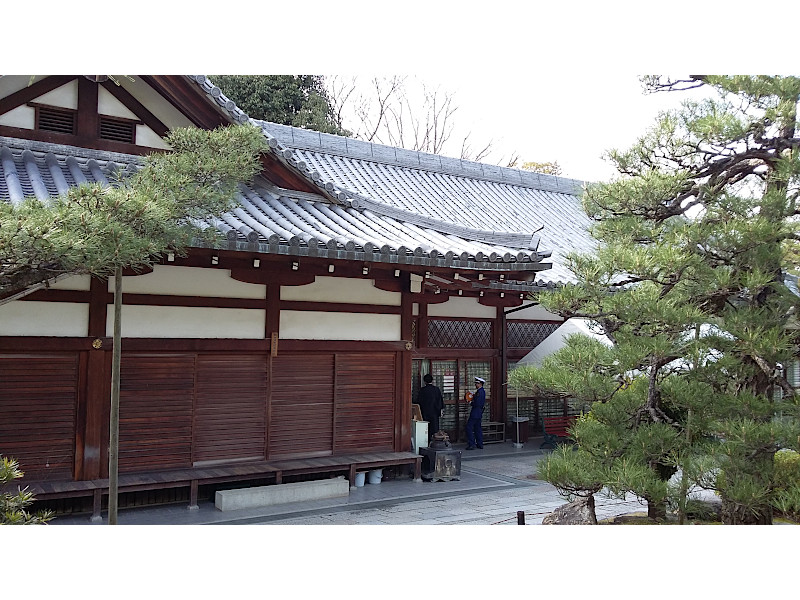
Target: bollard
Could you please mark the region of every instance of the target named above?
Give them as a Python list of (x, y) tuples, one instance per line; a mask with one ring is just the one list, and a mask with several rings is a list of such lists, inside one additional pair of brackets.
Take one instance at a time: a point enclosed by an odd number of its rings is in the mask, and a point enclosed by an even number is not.
[(517, 524), (520, 525), (525, 525), (525, 515), (524, 511), (517, 511)]

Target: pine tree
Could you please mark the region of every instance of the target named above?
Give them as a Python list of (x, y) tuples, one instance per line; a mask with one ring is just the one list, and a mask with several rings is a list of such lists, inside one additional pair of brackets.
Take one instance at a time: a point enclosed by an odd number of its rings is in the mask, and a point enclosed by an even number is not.
[(17, 205), (0, 201), (0, 303), (33, 286), (63, 275), (87, 274), (103, 277), (113, 274), (116, 268), (140, 268), (150, 265), (168, 250), (178, 251), (200, 237), (214, 235), (210, 228), (204, 233), (199, 226), (206, 219), (216, 217), (230, 208), (239, 182), (249, 180), (259, 169), (258, 155), (265, 147), (265, 137), (256, 127), (235, 126), (208, 131), (192, 128), (174, 130), (167, 139), (174, 151), (149, 155), (136, 173), (122, 174), (110, 188), (96, 184), (73, 187), (65, 194), (46, 202), (31, 198)]
[[(648, 515), (662, 519), (668, 502), (684, 507), (689, 483), (695, 482), (720, 493), (725, 523), (771, 523), (774, 498), (773, 460), (779, 448), (798, 448), (798, 400), (782, 370), (798, 353), (794, 316), (799, 300), (784, 284), (787, 250), (797, 240), (797, 205), (800, 167), (797, 109), (800, 79), (793, 77), (733, 77), (699, 76), (682, 81), (645, 78), (649, 91), (670, 90), (705, 85), (717, 97), (685, 104), (680, 110), (662, 114), (654, 127), (628, 151), (608, 153), (621, 175), (613, 181), (589, 187), (582, 202), (595, 223), (592, 233), (599, 243), (596, 253), (569, 259), (579, 284), (539, 296), (544, 307), (563, 316), (590, 318), (616, 343), (590, 354), (576, 341), (552, 358), (545, 369), (514, 375), (529, 385), (556, 391), (591, 405), (589, 416), (574, 426), (578, 452), (550, 458), (566, 464), (558, 469), (549, 467), (556, 485), (579, 481), (574, 467), (581, 461), (592, 465), (593, 476), (613, 493), (633, 492), (648, 501)], [(678, 468), (684, 471), (680, 485), (669, 481)]]

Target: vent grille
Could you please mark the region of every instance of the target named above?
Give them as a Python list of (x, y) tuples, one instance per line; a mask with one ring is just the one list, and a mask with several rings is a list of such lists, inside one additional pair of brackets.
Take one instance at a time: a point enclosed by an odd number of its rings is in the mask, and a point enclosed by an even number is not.
[(492, 321), (452, 320), (429, 320), (428, 347), (449, 348), (492, 348)]
[(562, 322), (531, 322), (515, 321), (509, 320), (507, 323), (507, 347), (512, 348), (534, 348), (562, 325)]
[(131, 143), (135, 143), (136, 124), (134, 122), (118, 120), (100, 117), (100, 139)]
[(63, 109), (47, 107), (38, 107), (38, 129), (41, 130), (67, 134), (74, 134), (76, 127), (76, 112), (68, 109)]

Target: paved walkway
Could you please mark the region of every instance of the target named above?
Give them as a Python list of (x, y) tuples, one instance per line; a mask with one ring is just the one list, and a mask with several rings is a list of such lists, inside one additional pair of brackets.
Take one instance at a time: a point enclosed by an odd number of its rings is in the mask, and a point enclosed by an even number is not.
[[(375, 525), (399, 524), (406, 525), (517, 525), (517, 511), (524, 511), (526, 524), (540, 524), (544, 516), (566, 502), (549, 483), (534, 479), (537, 463), (549, 450), (539, 450), (540, 438), (533, 438), (521, 448), (515, 448), (511, 442), (485, 445), (484, 449), (462, 453), (461, 480), (445, 482), (414, 482), (409, 479), (396, 479), (352, 489), (348, 497), (288, 504), (252, 509), (221, 512), (209, 501), (201, 502), (199, 510), (188, 510), (185, 504), (157, 507), (130, 508), (119, 511), (118, 522), (123, 525), (210, 524), (350, 525), (354, 524)], [(642, 504), (596, 497), (596, 511), (598, 519), (643, 509)], [(89, 524), (88, 517), (84, 515), (57, 518), (52, 524)], [(463, 445), (456, 444), (455, 449), (463, 449)]]

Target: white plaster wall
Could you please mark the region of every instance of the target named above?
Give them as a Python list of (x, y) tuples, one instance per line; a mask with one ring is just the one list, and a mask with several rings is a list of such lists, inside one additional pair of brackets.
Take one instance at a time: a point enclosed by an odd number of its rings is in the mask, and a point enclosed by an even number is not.
[(506, 318), (509, 320), (517, 319), (518, 320), (556, 320), (561, 321), (562, 317), (547, 311), (539, 305), (538, 305), (508, 314)]
[(28, 87), (28, 85), (42, 80), (46, 76), (35, 76), (33, 77), (25, 75), (5, 75), (0, 78), (0, 97), (5, 97), (24, 88)]
[(15, 301), (0, 306), (0, 335), (7, 336), (26, 336), (83, 337), (88, 334), (89, 306), (85, 304), (54, 302)]
[(495, 307), (480, 305), (477, 298), (451, 297), (447, 302), (428, 305), (428, 317), (460, 317), (483, 318), (495, 318), (497, 314)]
[(164, 142), (162, 138), (146, 125), (136, 125), (136, 141), (137, 145), (153, 148), (168, 149), (172, 148), (168, 144)]
[[(212, 338), (261, 339), (265, 338), (265, 327), (266, 313), (262, 310), (203, 307), (175, 307), (122, 305), (122, 336), (134, 338), (148, 337), (157, 338)], [(106, 326), (106, 335), (113, 336), (113, 305), (109, 305)]]
[[(230, 270), (162, 265), (155, 265), (153, 272), (143, 275), (123, 277), (123, 293), (156, 294), (168, 295), (260, 299), (266, 299), (266, 286), (241, 282), (230, 278)], [(114, 291), (114, 277), (110, 277), (108, 283), (109, 293)]]
[(382, 290), (374, 287), (372, 279), (363, 279), (328, 277), (317, 276), (313, 284), (298, 286), (282, 286), (280, 299), (294, 301), (308, 301), (401, 306), (401, 293)]
[(401, 339), (401, 315), (368, 314), (358, 313), (341, 313), (310, 311), (281, 311), (280, 320), (280, 339), (346, 340), (371, 341), (397, 341)]
[(60, 280), (52, 284), (49, 286), (53, 289), (88, 291), (90, 290), (91, 282), (91, 276), (87, 275), (79, 275)]
[(73, 80), (45, 94), (34, 99), (34, 102), (59, 107), (77, 110), (78, 106), (78, 80)]
[(35, 125), (35, 109), (32, 107), (24, 106), (20, 106), (0, 116), (0, 125), (2, 125), (27, 129), (33, 129)]
[(105, 88), (98, 86), (98, 113), (103, 115), (138, 120), (138, 117), (109, 92)]

